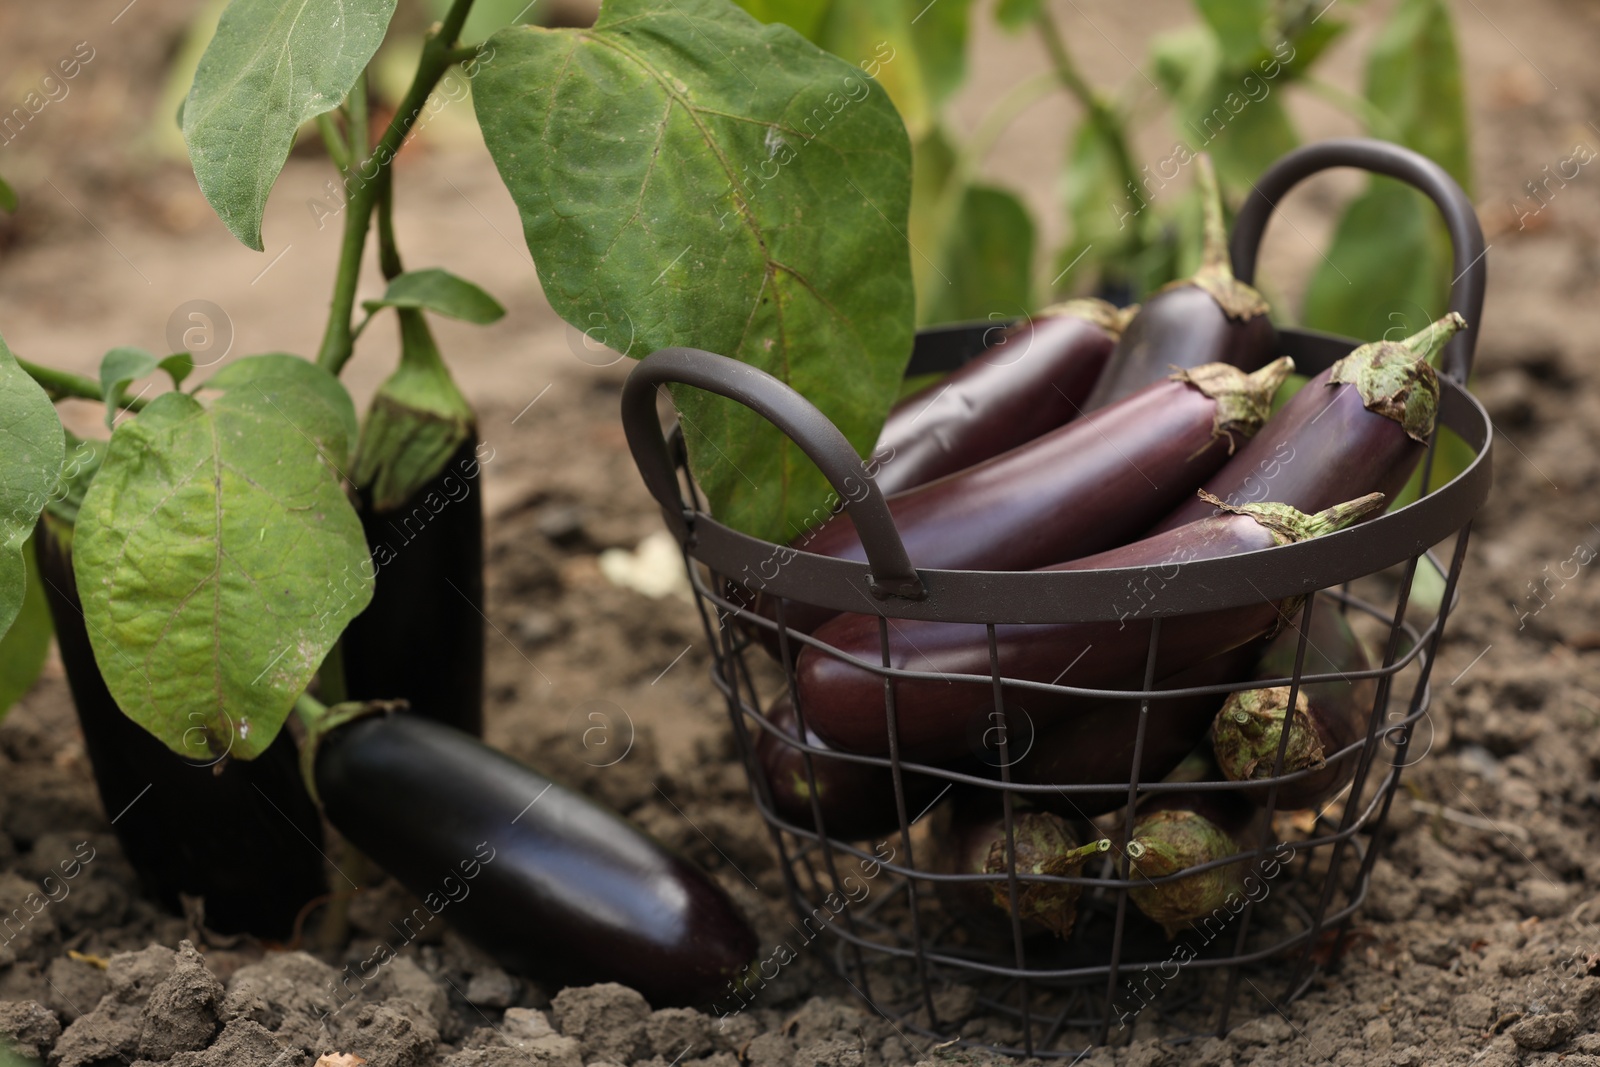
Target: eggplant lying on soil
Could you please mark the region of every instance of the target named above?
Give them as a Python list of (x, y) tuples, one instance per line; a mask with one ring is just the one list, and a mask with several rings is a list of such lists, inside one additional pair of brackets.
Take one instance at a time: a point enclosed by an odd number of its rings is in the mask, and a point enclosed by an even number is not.
[(369, 715), (329, 727), (317, 740), (311, 775), (327, 818), (349, 841), (423, 901), (424, 923), (439, 915), (506, 966), (555, 987), (613, 981), (634, 987), (656, 1006), (706, 1004), (755, 958), (756, 937), (724, 891), (700, 870), (665, 849), (621, 818), (464, 733), (418, 715)]
[[(1313, 512), (1359, 494), (1379, 491), (1391, 500), (1405, 485), (1425, 451), (1435, 423), (1439, 392), (1438, 376), (1428, 362), (1466, 322), (1454, 312), (1402, 342), (1381, 341), (1361, 346), (1307, 383), (1205, 485), (1207, 492), (1231, 504), (1268, 499)], [(1212, 513), (1210, 504), (1198, 499), (1186, 501), (1154, 527), (1153, 533), (1173, 529)]]
[(1150, 298), (1129, 323), (1111, 357), (1106, 371), (1083, 407), (1090, 412), (1128, 396), (1176, 368), (1189, 369), (1220, 361), (1251, 372), (1271, 360), (1278, 337), (1268, 315), (1268, 305), (1258, 292), (1232, 275), (1216, 178), (1208, 155), (1198, 156), (1198, 173), (1205, 214), (1204, 252), (1201, 268), (1190, 278), (1172, 282)]
[(300, 776), (295, 742), (285, 729), (256, 760), (190, 763), (125, 715), (110, 694), (96, 663), (78, 594), (72, 562), (72, 525), (47, 512), (35, 533), (38, 562), (62, 660), (103, 807), (126, 856), (150, 896), (174, 913), (185, 913), (183, 897), (203, 898), (205, 927), (223, 934), (246, 933), (265, 939), (286, 940), (294, 933), (295, 920), (307, 903), (328, 893), (322, 854), (323, 824)]
[[(894, 832), (900, 827), (891, 769), (819, 755), (810, 756), (812, 777), (807, 776), (805, 753), (758, 726), (753, 726), (755, 751), (778, 815), (787, 821), (809, 829), (816, 829), (812, 804), (812, 780), (825, 831), (833, 839), (860, 840)], [(923, 775), (902, 773), (908, 819), (913, 820), (943, 791), (946, 782)], [(793, 704), (786, 692), (769, 707), (766, 718), (789, 738), (799, 736)], [(805, 742), (814, 746), (827, 747), (809, 728)]]
[(1120, 310), (1096, 298), (1061, 303), (1004, 332), (990, 348), (944, 378), (896, 404), (885, 424), (872, 454), (881, 458), (875, 480), (885, 496), (921, 485), (1009, 450), (1078, 417), (1133, 309)]
[[(1013, 935), (1009, 917), (1012, 913), (1005, 824), (998, 800), (993, 796), (963, 797), (964, 803), (954, 805), (948, 831), (938, 837), (934, 865), (936, 873), (995, 875), (990, 881), (937, 882), (937, 892), (946, 909), (961, 917), (963, 927), (986, 938), (1008, 939)], [(1080, 845), (1069, 821), (1051, 812), (1018, 809), (1012, 813), (1017, 876), (1017, 911), (1024, 935), (1048, 932), (1062, 938), (1069, 936), (1076, 918), (1076, 905), (1083, 889), (1081, 885), (1021, 880), (1028, 875), (1078, 877), (1088, 859), (1110, 849), (1111, 842), (1104, 838)]]
[[(1073, 712), (1039, 732), (1026, 756), (1013, 765), (1013, 780), (1037, 784), (1076, 785), (1103, 784), (1116, 788), (1090, 793), (1030, 794), (1031, 802), (1064, 814), (1087, 818), (1120, 808), (1126, 804), (1140, 717), (1139, 700), (1106, 700)], [(1151, 700), (1139, 766), (1140, 783), (1162, 780), (1203, 742), (1227, 694), (1218, 693)], [(1261, 652), (1261, 642), (1252, 642), (1157, 682), (1157, 689), (1174, 689), (1226, 684), (1246, 677)]]
[[(1286, 357), (1250, 375), (1220, 363), (1174, 374), (1111, 406), (977, 465), (888, 499), (888, 505), (912, 562), (920, 568), (1026, 570), (1100, 551), (1135, 537), (1221, 466), (1238, 444), (1262, 426), (1275, 391), (1293, 367)], [(866, 555), (850, 516), (841, 513), (794, 543), (797, 549), (863, 562)], [(786, 612), (787, 625), (807, 633), (837, 613), (794, 602)], [(760, 597), (757, 607), (770, 618), (776, 614), (768, 597)]]
[[(1247, 835), (1259, 826), (1259, 809), (1238, 793), (1211, 791), (1155, 794), (1139, 808), (1126, 849), (1132, 879), (1152, 880), (1241, 853), (1247, 845)], [(1163, 883), (1131, 887), (1128, 895), (1145, 915), (1161, 925), (1171, 939), (1193, 922), (1221, 911), (1220, 919), (1231, 917), (1230, 901), (1243, 899), (1248, 865), (1243, 860)]]
[(482, 490), (475, 415), (448, 373), (420, 309), (400, 308), (401, 363), (372, 400), (354, 467), (358, 510), (376, 570), (371, 603), (347, 628), (340, 642), (346, 697), (358, 701), (406, 699), (416, 711), (478, 736), (482, 731), (485, 641)]
[[(895, 680), (901, 752), (910, 759), (938, 759), (961, 753), (971, 721), (993, 706), (987, 629), (984, 625), (898, 619), (889, 629), (889, 666), (897, 669), (980, 676), (984, 681)], [(1339, 530), (1381, 506), (1382, 496), (1374, 494), (1310, 516), (1276, 504), (1247, 505), (1120, 548), (1043, 569), (1047, 571), (1171, 565), (1262, 550)], [(1121, 621), (995, 626), (999, 669), (1008, 678), (1091, 688), (1137, 688), (1144, 675), (1151, 624), (1147, 618)], [(798, 691), (812, 729), (830, 745), (845, 751), (879, 755), (889, 750), (882, 675), (808, 646), (796, 663)], [(1154, 675), (1163, 679), (1274, 631), (1289, 603), (1265, 602), (1164, 620)], [(878, 616), (846, 614), (820, 627), (814, 636), (860, 662), (882, 663)], [(1005, 698), (1026, 710), (1042, 730), (1051, 716), (1083, 709), (1083, 702), (1040, 692), (1006, 690)]]
[[(1376, 680), (1369, 678), (1302, 685), (1296, 695), (1296, 708), (1282, 769), (1283, 775), (1321, 767), (1321, 772), (1278, 787), (1275, 804), (1279, 809), (1312, 808), (1334, 795), (1352, 778), (1358, 761), (1353, 754), (1330, 766), (1326, 758), (1365, 737), (1376, 691)], [(1229, 780), (1238, 781), (1271, 777), (1282, 736), (1290, 690), (1287, 685), (1232, 693), (1216, 717), (1212, 732), (1212, 747), (1219, 767)], [(1302, 675), (1355, 673), (1372, 669), (1371, 659), (1343, 613), (1326, 597), (1313, 606)], [(1292, 677), (1300, 633), (1288, 627), (1271, 642), (1254, 675), (1262, 679)], [(1257, 803), (1265, 804), (1268, 791), (1260, 789), (1246, 793)]]

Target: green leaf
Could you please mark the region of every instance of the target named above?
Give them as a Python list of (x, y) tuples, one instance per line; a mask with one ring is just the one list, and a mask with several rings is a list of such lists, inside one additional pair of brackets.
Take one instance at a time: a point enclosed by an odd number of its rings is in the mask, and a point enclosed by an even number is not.
[[(906, 132), (885, 93), (855, 67), (818, 49), (785, 25), (762, 26), (727, 0), (677, 0), (666, 8), (645, 0), (610, 0), (592, 31), (508, 29), (493, 36), (497, 59), (479, 74), (473, 98), (487, 145), (517, 205), (547, 299), (568, 323), (603, 326), (618, 350), (637, 358), (668, 345), (692, 345), (742, 360), (782, 378), (822, 409), (863, 455), (873, 446), (910, 351), (914, 310), (907, 227), (911, 157)], [(789, 540), (830, 496), (827, 484), (793, 444), (748, 409), (694, 390), (676, 390), (693, 472), (722, 520), (756, 536)]]
[(109, 428), (116, 420), (127, 388), (132, 382), (154, 373), (160, 365), (156, 357), (147, 351), (136, 347), (118, 347), (109, 351), (103, 356), (100, 371), (100, 381), (105, 404), (105, 423)]
[(911, 0), (852, 0), (831, 5), (817, 36), (819, 45), (870, 74), (885, 88), (913, 140), (920, 139), (937, 121), (940, 105), (965, 77), (965, 42), (969, 0), (942, 0), (931, 6)]
[(175, 388), (180, 387), (195, 367), (193, 355), (187, 352), (181, 352), (162, 359), (158, 366), (170, 376)]
[(1194, 110), (1190, 114), (1189, 127), (1196, 135), (1191, 144), (1211, 154), (1221, 182), (1225, 188), (1249, 190), (1252, 184), (1272, 163), (1297, 146), (1298, 138), (1283, 106), (1281, 95), (1271, 91), (1270, 84), (1258, 79), (1248, 84), (1261, 87), (1249, 91), (1263, 93), (1258, 100), (1247, 94), (1242, 81), (1220, 78), (1214, 87), (1209, 111)]
[(1196, 104), (1215, 81), (1222, 57), (1221, 45), (1215, 34), (1203, 26), (1195, 26), (1157, 35), (1151, 41), (1150, 50), (1152, 74), (1163, 92), (1175, 103), (1186, 106)]
[(80, 439), (69, 433), (66, 440), (71, 449), (65, 460), (57, 487), (46, 506), (45, 511), (70, 527), (75, 525), (84, 496), (103, 463), (109, 442), (92, 439)]
[(1052, 272), (1056, 292), (1065, 293), (1079, 291), (1078, 279), (1101, 268), (1103, 281), (1111, 285), (1126, 285), (1130, 280), (1127, 258), (1138, 243), (1139, 227), (1153, 216), (1146, 201), (1136, 198), (1124, 186), (1119, 167), (1095, 126), (1083, 121), (1069, 142), (1069, 154), (1062, 180), (1062, 190), (1072, 231), (1071, 237), (1062, 248)]
[(1307, 290), (1303, 319), (1308, 326), (1364, 341), (1407, 336), (1441, 315), (1448, 297), (1449, 273), (1447, 248), (1437, 220), (1437, 210), (1423, 194), (1389, 178), (1373, 178), (1368, 191), (1348, 206)]
[(223, 367), (197, 388), (221, 390), (249, 388), (272, 397), (277, 389), (308, 390), (338, 417), (343, 436), (327, 438), (331, 445), (343, 442), (343, 449), (327, 453), (327, 459), (339, 468), (347, 467), (349, 450), (358, 439), (358, 423), (353, 400), (339, 379), (302, 357), (286, 353), (268, 353), (235, 361)]
[(1024, 317), (1033, 305), (1031, 286), (1035, 233), (1033, 221), (1025, 205), (1013, 194), (1002, 189), (976, 185), (968, 188), (963, 196), (955, 224), (946, 236), (941, 256), (946, 283), (935, 287), (936, 298), (929, 317), (932, 322), (959, 321), (994, 317)]
[(1044, 0), (1000, 0), (995, 12), (996, 21), (1004, 29), (1010, 32), (1018, 32), (1028, 27), (1036, 19)]
[(1263, 50), (1263, 30), (1268, 18), (1268, 0), (1195, 0), (1197, 9), (1218, 40), (1224, 60), (1232, 68), (1249, 68)]
[(13, 189), (4, 179), (0, 177), (0, 209), (13, 214), (18, 208), (18, 199)]
[(8, 631), (22, 607), (26, 589), (26, 569), (22, 550), (60, 477), (65, 449), (64, 430), (48, 396), (19, 365), (7, 346), (0, 339), (0, 637)]
[(504, 316), (505, 310), (491, 295), (476, 285), (440, 269), (432, 268), (402, 274), (390, 282), (383, 298), (364, 302), (363, 306), (370, 312), (385, 307), (421, 308), (454, 318), (478, 324), (489, 324)]
[(1464, 87), (1449, 11), (1442, 0), (1400, 0), (1368, 54), (1366, 96), (1389, 119), (1404, 144), (1438, 162), (1470, 193), (1471, 181)]
[(736, 0), (741, 7), (763, 23), (781, 22), (791, 27), (814, 43), (821, 43), (819, 31), (830, 9), (831, 0)]
[(31, 688), (41, 671), (47, 656), (53, 629), (34, 554), (31, 536), (23, 547), (26, 579), (26, 590), (20, 610), (9, 630), (0, 641), (0, 719), (4, 718), (9, 709)]
[(103, 466), (84, 499), (74, 540), (74, 568), (97, 662), (113, 697), (126, 713), (181, 756), (254, 758), (270, 744), (296, 700), (348, 622), (370, 601), (373, 575), (361, 526), (330, 456), (346, 454), (350, 445), (345, 413), (326, 401), (325, 372), (293, 357), (257, 357), (236, 362), (206, 384), (223, 391), (206, 405), (182, 392), (163, 393), (134, 418), (119, 422)]
[(383, 40), (397, 0), (231, 0), (202, 58), (182, 114), (182, 129), (200, 188), (228, 229), (246, 245), (258, 251), (263, 249), (260, 228), (267, 199), (302, 123), (339, 106)]
[[(940, 128), (936, 126), (913, 146), (912, 187), (908, 232), (911, 247), (936, 252), (943, 246), (946, 221), (943, 214), (942, 195), (953, 173), (957, 154)], [(927, 255), (914, 255), (912, 259), (918, 324), (932, 322), (931, 314), (938, 301), (938, 290), (947, 284), (939, 272), (939, 264)]]

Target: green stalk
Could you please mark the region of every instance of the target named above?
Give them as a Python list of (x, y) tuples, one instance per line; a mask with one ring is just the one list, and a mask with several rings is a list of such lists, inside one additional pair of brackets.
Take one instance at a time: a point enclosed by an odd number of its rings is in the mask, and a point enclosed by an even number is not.
[[(374, 208), (391, 176), (392, 161), (441, 76), (453, 65), (476, 53), (455, 45), (474, 0), (454, 0), (444, 20), (426, 35), (414, 78), (377, 146), (353, 169), (338, 267), (328, 322), (318, 356), (319, 365), (337, 375), (353, 352), (352, 320), (361, 261)], [(354, 135), (365, 128), (365, 116), (357, 116), (353, 110), (351, 118), (352, 144), (363, 144)]]
[[(1125, 189), (1129, 184), (1138, 189), (1138, 176), (1122, 125), (1111, 107), (1102, 96), (1093, 90), (1083, 78), (1066, 47), (1058, 26), (1047, 5), (1040, 5), (1036, 21), (1056, 75), (1069, 92), (1085, 109), (1089, 120), (1110, 152), (1123, 179)], [(1134, 236), (1136, 253), (1142, 245), (1136, 230)]]
[(350, 167), (350, 150), (332, 118), (333, 112), (327, 112), (315, 118), (316, 126), (330, 157), (342, 175), (347, 175)]
[(386, 280), (392, 281), (405, 271), (398, 251), (393, 222), (393, 182), (385, 182), (377, 205), (378, 219), (378, 255), (381, 272)]
[[(15, 356), (18, 366), (27, 373), (42, 387), (52, 400), (72, 398), (104, 402), (104, 393), (100, 384), (88, 377), (34, 363)], [(146, 405), (146, 400), (136, 397), (124, 397), (119, 406), (125, 409), (139, 411)]]

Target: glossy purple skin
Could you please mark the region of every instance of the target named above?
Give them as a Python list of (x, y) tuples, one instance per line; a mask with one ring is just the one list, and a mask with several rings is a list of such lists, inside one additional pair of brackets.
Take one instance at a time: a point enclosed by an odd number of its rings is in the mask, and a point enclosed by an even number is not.
[(419, 924), (435, 914), (508, 967), (554, 988), (613, 981), (631, 986), (657, 1007), (710, 1003), (757, 956), (758, 939), (717, 882), (616, 815), (460, 731), (413, 713), (361, 718), (332, 730), (320, 741), (314, 762), (318, 791), (328, 820), (347, 840), (422, 900)]
[[(891, 770), (812, 754), (811, 767), (825, 831), (833, 839), (862, 840), (898, 831), (899, 823)], [(807, 776), (803, 751), (787, 744), (759, 726), (752, 726), (757, 757), (768, 783), (775, 810), (784, 820), (809, 829), (816, 829), (811, 798), (812, 779)], [(921, 775), (902, 773), (909, 819), (915, 819), (943, 788), (941, 781)], [(793, 704), (785, 693), (769, 708), (766, 719), (790, 737), (798, 736)], [(808, 744), (826, 747), (814, 732), (807, 731)]]
[[(1328, 756), (1366, 736), (1376, 692), (1374, 678), (1313, 684), (1303, 687), (1309, 709), (1309, 720)], [(1369, 654), (1333, 601), (1320, 597), (1313, 608), (1302, 672), (1303, 676), (1366, 671), (1373, 667)], [(1319, 772), (1278, 788), (1275, 807), (1286, 810), (1314, 807), (1328, 799), (1353, 778), (1359, 754), (1352, 754)], [(1288, 627), (1271, 641), (1253, 675), (1257, 679), (1292, 678), (1299, 637), (1298, 630)], [(1250, 798), (1260, 805), (1267, 801), (1267, 789), (1249, 791)]]
[[(1087, 705), (1082, 711), (1062, 716), (1059, 722), (1039, 733), (1029, 752), (1014, 768), (1014, 780), (1039, 784), (1078, 785), (1101, 783), (1119, 788), (1093, 793), (1029, 794), (1033, 802), (1065, 815), (1088, 818), (1126, 806), (1140, 714), (1139, 701), (1110, 700)], [(1154, 700), (1150, 704), (1138, 779), (1143, 784), (1161, 780), (1201, 744), (1227, 695), (1223, 693)], [(1224, 684), (1245, 678), (1261, 650), (1260, 642), (1253, 642), (1157, 682), (1157, 688), (1172, 689)]]
[[(1307, 383), (1205, 483), (1204, 490), (1233, 505), (1266, 501), (1287, 504), (1309, 514), (1378, 490), (1391, 500), (1404, 487), (1427, 447), (1408, 436), (1397, 421), (1366, 409), (1357, 387), (1346, 382), (1328, 386), (1329, 369)], [(1158, 534), (1215, 513), (1213, 506), (1196, 495), (1184, 501), (1150, 531)]]
[[(990, 460), (887, 500), (911, 561), (916, 567), (1018, 571), (1044, 567), (1128, 542), (1195, 489), (1228, 459), (1229, 441), (1213, 434), (1217, 402), (1192, 384), (1164, 379), (1115, 405), (1071, 423)], [(793, 546), (817, 554), (864, 562), (865, 553), (850, 517), (841, 513)], [(809, 633), (837, 613), (795, 602), (785, 614), (788, 626)], [(757, 608), (774, 618), (770, 603)]]
[(1003, 453), (1076, 418), (1112, 352), (1116, 340), (1101, 326), (1074, 315), (1056, 315), (1035, 320), (1005, 332), (995, 345), (946, 377), (898, 403), (889, 415), (872, 455), (884, 458), (875, 477), (879, 488), (887, 496), (921, 485)]
[(1277, 332), (1265, 313), (1243, 321), (1230, 318), (1208, 291), (1193, 285), (1182, 285), (1157, 293), (1146, 302), (1128, 326), (1112, 354), (1107, 369), (1084, 405), (1085, 411), (1093, 411), (1117, 401), (1170, 374), (1174, 367), (1189, 370), (1213, 362), (1229, 363), (1248, 372), (1258, 369), (1274, 359)]
[[(1149, 619), (1117, 621), (996, 626), (1000, 672), (1006, 677), (1090, 688), (1139, 688), (1148, 656)], [(807, 646), (796, 666), (798, 693), (808, 711), (808, 724), (834, 748), (867, 754), (888, 752), (883, 678)], [(937, 760), (964, 752), (971, 723), (993, 710), (992, 683), (899, 680), (894, 684), (901, 749), (906, 759)], [(1203, 520), (1129, 545), (1043, 569), (1068, 570), (1166, 565), (1268, 549), (1280, 542), (1252, 517), (1231, 514)], [(1279, 619), (1277, 604), (1263, 603), (1164, 620), (1155, 674), (1163, 679), (1268, 633)], [(889, 666), (901, 669), (990, 676), (987, 630), (983, 625), (897, 619), (889, 628)], [(817, 629), (815, 636), (849, 655), (873, 664), (881, 661), (878, 617), (846, 613)], [(1037, 727), (1082, 703), (1061, 695), (1006, 688), (1005, 699), (1028, 712)]]

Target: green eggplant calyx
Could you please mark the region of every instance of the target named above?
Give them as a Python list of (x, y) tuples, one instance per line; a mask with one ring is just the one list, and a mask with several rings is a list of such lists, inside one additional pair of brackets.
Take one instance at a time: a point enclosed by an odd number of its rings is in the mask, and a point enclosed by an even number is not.
[[(1079, 847), (1067, 821), (1050, 813), (1025, 811), (1014, 818), (1015, 869), (1018, 875), (1075, 876), (1087, 859), (1110, 848), (1109, 840), (1098, 840)], [(1076, 919), (1076, 906), (1082, 887), (1070, 884), (1028, 882), (1017, 885), (1016, 915), (1025, 922), (1034, 922), (1063, 938), (1069, 935)], [(992, 845), (982, 871), (988, 874), (1008, 874), (1005, 839), (1002, 835)], [(1000, 909), (1011, 913), (1011, 888), (1009, 879), (990, 884), (993, 902)]]
[(1293, 360), (1286, 355), (1249, 374), (1227, 363), (1209, 363), (1190, 369), (1175, 369), (1169, 379), (1191, 385), (1216, 403), (1213, 425), (1213, 439), (1226, 438), (1230, 456), (1235, 448), (1235, 435), (1247, 438), (1254, 436), (1270, 415), (1273, 397), (1294, 368)]
[(1058, 317), (1076, 317), (1099, 326), (1114, 339), (1118, 340), (1140, 307), (1136, 304), (1126, 308), (1119, 308), (1102, 299), (1089, 297), (1069, 299), (1046, 307), (1034, 317), (1035, 321)]
[(397, 509), (439, 474), (454, 452), (477, 432), (474, 412), (448, 372), (419, 309), (396, 309), (401, 323), (402, 351), (400, 365), (375, 394), (364, 424), (354, 470), (355, 486), (367, 494), (375, 511), (383, 512)]
[(1295, 543), (1340, 530), (1380, 510), (1386, 498), (1382, 493), (1374, 493), (1336, 505), (1313, 515), (1308, 515), (1286, 504), (1275, 502), (1260, 502), (1232, 505), (1201, 489), (1197, 494), (1222, 511), (1249, 517), (1271, 532), (1280, 545)]
[[(1272, 687), (1231, 694), (1213, 726), (1213, 747), (1218, 765), (1230, 781), (1271, 778), (1281, 741), (1288, 703), (1289, 687)], [(1288, 745), (1284, 752), (1282, 774), (1289, 774), (1308, 769), (1320, 769), (1326, 762), (1324, 746), (1309, 719), (1310, 711), (1306, 693), (1301, 690), (1295, 702), (1295, 716), (1289, 730)]]
[(1440, 392), (1437, 374), (1429, 363), (1453, 336), (1468, 325), (1456, 311), (1450, 313), (1404, 341), (1377, 341), (1360, 347), (1332, 366), (1327, 385), (1349, 384), (1356, 387), (1367, 409), (1396, 421), (1414, 441), (1426, 442), (1435, 425)]
[(1232, 271), (1219, 187), (1213, 164), (1208, 154), (1202, 152), (1197, 158), (1197, 179), (1202, 200), (1204, 216), (1204, 228), (1201, 266), (1191, 278), (1175, 282), (1171, 286), (1193, 285), (1209, 294), (1229, 318), (1240, 321), (1247, 321), (1270, 311), (1267, 302), (1257, 290), (1236, 278)]
[[(363, 718), (394, 713), (409, 708), (408, 702), (404, 700), (353, 701), (325, 707), (303, 695), (296, 707), (306, 728), (306, 735), (300, 746), (300, 769), (303, 781), (312, 799), (320, 807), (321, 803), (316, 782), (315, 770), (318, 753), (322, 740), (335, 730)], [(306, 709), (315, 709), (308, 715)]]
[[(1237, 844), (1227, 833), (1199, 814), (1182, 810), (1163, 810), (1139, 819), (1125, 852), (1130, 862), (1130, 875), (1137, 880), (1154, 880), (1238, 854)], [(1137, 885), (1129, 889), (1129, 895), (1145, 915), (1161, 924), (1170, 939), (1187, 924), (1221, 910), (1243, 889), (1242, 865), (1235, 862), (1155, 885)]]

